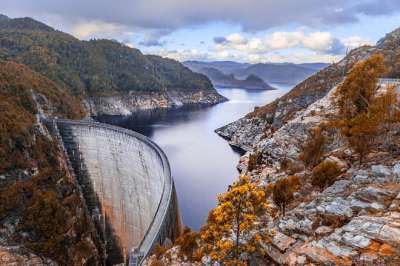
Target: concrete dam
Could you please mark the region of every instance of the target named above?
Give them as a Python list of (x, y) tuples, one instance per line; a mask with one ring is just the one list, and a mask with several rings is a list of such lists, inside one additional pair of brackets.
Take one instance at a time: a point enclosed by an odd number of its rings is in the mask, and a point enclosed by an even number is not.
[(71, 169), (79, 183), (87, 206), (97, 230), (106, 247), (107, 259), (105, 263), (109, 265), (129, 262), (129, 265), (140, 265), (142, 261), (152, 250), (157, 243), (161, 244), (173, 240), (181, 233), (181, 222), (176, 193), (168, 161), (164, 153), (156, 144), (146, 137), (136, 132), (105, 124), (88, 121), (78, 121), (55, 119), (47, 119), (46, 123), (51, 132), (59, 139), (60, 146), (64, 151)]

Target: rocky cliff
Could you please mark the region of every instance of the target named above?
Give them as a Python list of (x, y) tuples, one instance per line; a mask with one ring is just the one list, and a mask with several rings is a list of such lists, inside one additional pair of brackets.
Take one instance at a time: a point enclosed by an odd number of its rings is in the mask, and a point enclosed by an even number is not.
[[(400, 261), (400, 230), (398, 224), (400, 216), (399, 200), (400, 196), (400, 176), (398, 170), (400, 166), (400, 158), (383, 153), (374, 153), (369, 155), (368, 163), (361, 166), (349, 164), (348, 159), (349, 150), (343, 150), (341, 145), (337, 143), (332, 144), (331, 151), (326, 160), (332, 160), (338, 163), (344, 170), (340, 178), (332, 185), (321, 192), (315, 191), (308, 180), (309, 172), (295, 164), (298, 158), (303, 145), (307, 139), (309, 130), (337, 111), (332, 102), (332, 92), (326, 96), (312, 104), (304, 110), (298, 112), (295, 118), (289, 121), (269, 137), (259, 139), (251, 150), (262, 152), (263, 162), (254, 170), (248, 171), (248, 154), (241, 158), (238, 168), (254, 178), (263, 180), (265, 185), (295, 173), (302, 179), (302, 188), (294, 194), (294, 198), (285, 216), (279, 215), (270, 226), (276, 233), (271, 243), (266, 250), (272, 261), (281, 265), (303, 265), (309, 262), (319, 265), (394, 265)], [(288, 161), (292, 162), (292, 166), (287, 170), (283, 164)]]
[(140, 92), (132, 91), (125, 95), (103, 96), (93, 97), (86, 99), (86, 106), (92, 116), (109, 115), (129, 115), (137, 111), (161, 109), (166, 109), (195, 106), (210, 106), (227, 100), (226, 98), (211, 90), (187, 90), (183, 91), (181, 90), (172, 89), (168, 90), (147, 92)]
[[(333, 184), (320, 191), (313, 189), (310, 178), (311, 172), (298, 163), (300, 154), (306, 142), (310, 137), (310, 131), (338, 113), (335, 97), (338, 86), (354, 63), (367, 58), (372, 54), (379, 53), (385, 55), (385, 63), (389, 69), (388, 76), (397, 77), (399, 70), (400, 38), (399, 29), (387, 35), (373, 47), (362, 47), (352, 51), (343, 60), (324, 69), (298, 85), (289, 93), (269, 104), (257, 109), (243, 118), (226, 126), (216, 130), (218, 134), (229, 140), (230, 144), (245, 149), (248, 153), (241, 158), (238, 167), (243, 174), (250, 175), (253, 180), (261, 180), (265, 186), (294, 174), (301, 179), (301, 188), (295, 193), (293, 199), (287, 208), (286, 215), (278, 214), (269, 225), (274, 234), (272, 241), (265, 248), (271, 263), (283, 265), (398, 265), (400, 261), (400, 157), (396, 148), (390, 152), (377, 149), (370, 153), (363, 164), (354, 163), (351, 157), (351, 151), (342, 140), (331, 133), (332, 138), (323, 160), (333, 162), (340, 167), (341, 174)], [(256, 153), (262, 155), (256, 167), (249, 167), (249, 156)], [(395, 148), (399, 143), (397, 126), (391, 144)]]
[(269, 136), (275, 131), (280, 128), (289, 121), (297, 116), (296, 113), (323, 97), (344, 79), (348, 70), (354, 65), (354, 63), (367, 58), (373, 54), (380, 53), (384, 55), (386, 64), (390, 71), (387, 75), (390, 77), (397, 75), (400, 68), (396, 60), (399, 53), (400, 33), (400, 29), (397, 29), (378, 42), (376, 46), (365, 46), (351, 51), (344, 59), (325, 68), (294, 87), (290, 92), (268, 104), (262, 107), (258, 107), (252, 112), (248, 114), (244, 117), (230, 124), (215, 130), (220, 135), (229, 140), (231, 144), (247, 150), (251, 149), (253, 145), (264, 136)]
[(101, 265), (104, 259), (103, 245), (98, 236), (87, 209), (77, 181), (68, 169), (67, 162), (56, 140), (52, 138), (40, 120), (41, 116), (47, 115), (78, 119), (85, 116), (85, 112), (79, 98), (70, 95), (67, 91), (45, 77), (20, 64), (0, 61), (0, 222), (0, 265)]

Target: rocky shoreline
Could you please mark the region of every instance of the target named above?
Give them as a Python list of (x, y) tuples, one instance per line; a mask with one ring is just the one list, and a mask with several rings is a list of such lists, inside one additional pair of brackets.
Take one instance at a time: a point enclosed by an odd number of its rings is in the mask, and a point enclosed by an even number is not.
[[(369, 154), (371, 163), (361, 166), (351, 166), (337, 154), (349, 152), (342, 149), (341, 143), (334, 142), (330, 148), (332, 151), (325, 160), (335, 160), (344, 170), (340, 178), (332, 185), (320, 192), (313, 190), (311, 183), (305, 183), (301, 190), (294, 195), (293, 203), (285, 216), (278, 216), (268, 225), (275, 234), (270, 244), (266, 245), (265, 250), (272, 261), (280, 265), (305, 265), (309, 263), (316, 265), (372, 265), (388, 265), (387, 263), (399, 261), (400, 239), (400, 160), (391, 159), (385, 154)], [(249, 175), (254, 180), (261, 180), (265, 186), (293, 173), (283, 168), (283, 160), (296, 162), (309, 129), (317, 125), (336, 111), (333, 101), (334, 87), (326, 96), (310, 105), (304, 110), (297, 112), (294, 118), (275, 131), (262, 131), (268, 125), (261, 120), (244, 118), (216, 130), (219, 135), (229, 140), (230, 145), (238, 146), (249, 151), (240, 160), (237, 168), (244, 174)], [(250, 153), (262, 152), (263, 163), (253, 170), (248, 169)], [(311, 174), (304, 169), (295, 175), (304, 179)], [(251, 122), (253, 127), (248, 127)]]
[(215, 90), (168, 90), (149, 92), (142, 92), (132, 91), (125, 95), (97, 97), (86, 99), (85, 105), (88, 111), (92, 116), (111, 115), (117, 115), (128, 116), (139, 111), (149, 111), (159, 109), (168, 109), (193, 106), (209, 106), (229, 100), (221, 95)]
[[(342, 173), (335, 183), (321, 191), (316, 191), (309, 181), (310, 171), (297, 164), (299, 156), (311, 130), (337, 113), (337, 106), (334, 99), (334, 94), (338, 85), (345, 76), (339, 73), (345, 73), (352, 64), (375, 53), (383, 53), (391, 65), (394, 57), (392, 46), (399, 43), (400, 36), (399, 29), (387, 36), (374, 47), (362, 47), (353, 51), (342, 61), (327, 68), (300, 84), (288, 94), (234, 122), (215, 130), (218, 135), (228, 140), (230, 145), (240, 147), (248, 152), (241, 157), (237, 168), (245, 174), (267, 186), (281, 179), (294, 174), (304, 182), (301, 189), (295, 193), (286, 215), (280, 215), (274, 218), (268, 226), (275, 234), (271, 242), (265, 246), (265, 250), (272, 262), (281, 265), (398, 265), (400, 257), (400, 156), (377, 151), (369, 154), (367, 159), (368, 163), (358, 164), (349, 164), (351, 152), (340, 140), (335, 138), (329, 145), (325, 160), (335, 161), (342, 169)], [(249, 156), (256, 153), (262, 154), (262, 162), (254, 169), (249, 169)], [(288, 161), (290, 168), (285, 167)]]

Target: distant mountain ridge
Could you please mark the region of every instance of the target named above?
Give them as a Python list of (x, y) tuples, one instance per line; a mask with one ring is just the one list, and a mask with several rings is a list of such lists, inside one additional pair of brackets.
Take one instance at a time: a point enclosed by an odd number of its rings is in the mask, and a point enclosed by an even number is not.
[(288, 63), (259, 63), (257, 64), (241, 63), (229, 61), (201, 62), (203, 61), (187, 61), (183, 63), (194, 71), (201, 72), (202, 68), (210, 67), (215, 68), (226, 74), (234, 74), (237, 79), (244, 79), (250, 75), (255, 75), (263, 79), (267, 83), (280, 83), (294, 85), (304, 80), (330, 64), (323, 63), (304, 63), (300, 64)]
[(251, 74), (244, 79), (238, 79), (232, 74), (226, 74), (216, 68), (210, 67), (206, 67), (202, 68), (198, 68), (197, 72), (205, 75), (210, 79), (215, 87), (224, 88), (239, 88), (253, 90), (273, 90), (274, 88), (267, 84), (264, 80), (259, 77), (255, 75)]
[(7, 20), (10, 18), (4, 15), (0, 14), (0, 20)]
[(218, 69), (220, 71), (225, 74), (230, 74), (239, 69), (243, 69), (251, 65), (251, 64), (246, 63), (242, 63), (231, 61), (218, 61), (208, 62), (202, 61), (191, 60), (183, 62), (184, 65), (195, 71), (206, 67)]

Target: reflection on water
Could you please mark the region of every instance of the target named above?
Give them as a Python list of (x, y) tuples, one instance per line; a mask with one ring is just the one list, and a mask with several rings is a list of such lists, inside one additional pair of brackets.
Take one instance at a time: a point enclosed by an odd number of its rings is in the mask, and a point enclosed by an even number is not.
[(195, 229), (199, 229), (206, 219), (209, 210), (215, 206), (217, 193), (222, 193), (237, 178), (238, 174), (236, 167), (240, 154), (231, 148), (226, 141), (214, 133), (215, 129), (238, 119), (258, 106), (268, 103), (287, 92), (289, 87), (273, 91), (249, 91), (241, 89), (218, 89), (219, 93), (227, 97), (230, 101), (206, 108), (184, 109), (137, 114), (128, 118), (114, 117), (103, 117), (98, 119), (103, 122), (107, 122), (137, 131), (151, 138), (164, 150), (170, 162), (178, 194), (180, 207), (183, 218), (185, 224)]

